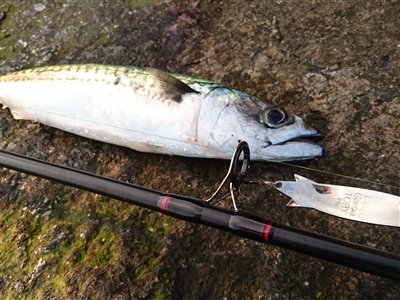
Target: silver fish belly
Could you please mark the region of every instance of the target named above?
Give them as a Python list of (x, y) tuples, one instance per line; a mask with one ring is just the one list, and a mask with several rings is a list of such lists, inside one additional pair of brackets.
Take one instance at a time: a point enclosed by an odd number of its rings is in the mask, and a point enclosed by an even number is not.
[(302, 119), (281, 109), (263, 102), (242, 92), (222, 86), (216, 83), (182, 75), (170, 74), (153, 69), (96, 65), (65, 65), (37, 68), (16, 72), (0, 76), (0, 102), (4, 108), (9, 107), (15, 119), (27, 119), (89, 138), (134, 149), (138, 151), (195, 157), (204, 157), (229, 159), (238, 140), (247, 140), (252, 150), (252, 158), (259, 160), (288, 160), (307, 159), (322, 155), (323, 149), (318, 145), (303, 139), (319, 135), (318, 131), (305, 125)]

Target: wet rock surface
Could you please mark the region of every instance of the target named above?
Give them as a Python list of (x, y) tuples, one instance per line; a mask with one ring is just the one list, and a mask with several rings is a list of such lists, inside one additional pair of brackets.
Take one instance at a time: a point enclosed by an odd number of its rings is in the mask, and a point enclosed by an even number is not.
[[(327, 150), (326, 157), (296, 164), (303, 166), (365, 179), (360, 181), (278, 164), (254, 163), (250, 174), (252, 178), (292, 179), (295, 172), (318, 182), (326, 182), (380, 190), (398, 195), (400, 151), (400, 36), (399, 1), (330, 3), (326, 1), (298, 2), (270, 1), (245, 2), (187, 1), (161, 3), (155, 6), (147, 1), (7, 1), (0, 2), (0, 73), (41, 65), (71, 63), (99, 63), (158, 67), (221, 82), (297, 113), (325, 134), (322, 144)], [(10, 298), (20, 297), (53, 299), (206, 298), (245, 298), (274, 299), (308, 298), (397, 299), (400, 292), (399, 283), (275, 247), (260, 244), (212, 229), (175, 220), (150, 211), (12, 171), (2, 169), (0, 175), (0, 293)], [(2, 149), (116, 178), (159, 190), (205, 198), (214, 191), (227, 168), (227, 162), (148, 154), (90, 140), (28, 121), (14, 120), (8, 110), (2, 110), (0, 124)], [(239, 203), (241, 209), (293, 226), (400, 254), (400, 231), (396, 228), (352, 222), (311, 210), (286, 208), (287, 198), (264, 187), (247, 187)]]

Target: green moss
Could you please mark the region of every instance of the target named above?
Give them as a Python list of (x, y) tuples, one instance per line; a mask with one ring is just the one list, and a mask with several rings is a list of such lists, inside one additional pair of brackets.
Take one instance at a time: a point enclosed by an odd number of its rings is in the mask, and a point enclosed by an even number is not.
[(65, 280), (66, 282), (66, 276), (65, 278), (64, 274), (57, 274), (56, 276), (52, 278), (51, 283), (54, 290), (57, 295), (59, 296), (63, 295), (66, 289), (66, 285)]
[(166, 295), (164, 294), (163, 293), (161, 289), (156, 289), (156, 291), (154, 293), (153, 297), (150, 299), (155, 300), (163, 300), (167, 299)]
[(85, 255), (85, 263), (92, 267), (98, 267), (109, 264), (113, 264), (118, 261), (119, 256), (118, 254), (117, 247), (118, 239), (114, 231), (107, 226), (103, 225), (98, 232), (95, 238), (88, 244), (87, 249), (88, 249)]
[(91, 198), (94, 199), (89, 201), (95, 201), (95, 207), (94, 205), (95, 213), (99, 218), (108, 218), (115, 217), (115, 213), (116, 215), (118, 212), (111, 204), (107, 199), (95, 199)]
[(1, 44), (0, 51), (0, 59), (5, 59), (9, 57), (13, 57), (24, 51), (24, 47), (18, 46), (18, 40), (24, 40), (26, 32), (19, 32), (18, 35), (13, 33), (15, 28), (19, 28), (19, 23), (17, 9), (10, 1), (5, 10), (6, 14), (6, 18), (2, 20), (1, 24), (1, 28), (3, 28), (0, 33)]
[(16, 270), (20, 269), (23, 259), (24, 253), (22, 249), (18, 249), (17, 243), (14, 241), (17, 239), (19, 230), (18, 221), (12, 224), (8, 224), (5, 228), (0, 228), (0, 261), (2, 262), (0, 268), (0, 273), (8, 269), (12, 269)]
[(75, 266), (79, 264), (84, 260), (86, 253), (86, 242), (82, 239), (76, 239), (71, 245), (68, 250), (66, 254), (67, 259), (69, 260), (66, 260), (71, 262), (72, 266)]
[(325, 294), (321, 291), (319, 291), (315, 293), (315, 296), (316, 298), (321, 300), (326, 299), (326, 298)]
[(13, 217), (15, 212), (14, 209), (12, 209), (6, 212), (2, 215), (1, 214), (0, 221), (1, 219), (0, 223), (6, 223)]
[(136, 279), (140, 281), (146, 280), (148, 276), (149, 276), (154, 273), (153, 272), (154, 267), (159, 263), (160, 259), (159, 253), (158, 253), (156, 248), (148, 248), (145, 250), (142, 249), (147, 246), (145, 246), (144, 242), (139, 245), (143, 252), (143, 256), (142, 257), (145, 262), (140, 267), (135, 270)]
[[(81, 270), (100, 268), (109, 279), (113, 276), (112, 268), (122, 260), (121, 253), (122, 242), (119, 236), (118, 225), (114, 221), (127, 223), (132, 222), (139, 232), (132, 239), (131, 247), (136, 250), (144, 262), (136, 271), (136, 278), (141, 281), (148, 279), (154, 273), (154, 269), (159, 262), (160, 241), (168, 232), (172, 226), (167, 226), (175, 220), (165, 216), (122, 203), (95, 196), (91, 193), (79, 192), (75, 189), (61, 186), (51, 188), (47, 192), (63, 199), (53, 207), (51, 216), (47, 218), (35, 217), (27, 210), (22, 209), (32, 195), (24, 194), (16, 198), (8, 208), (0, 212), (0, 274), (11, 274), (15, 280), (21, 280), (26, 276), (30, 276), (39, 259), (43, 259), (47, 262), (44, 272), (38, 279), (36, 285), (41, 287), (36, 289), (31, 296), (42, 298), (40, 293), (50, 293), (60, 298), (66, 295), (70, 274), (80, 274)], [(62, 232), (66, 236), (46, 252), (41, 251)], [(9, 288), (3, 297), (13, 299), (22, 295)], [(160, 290), (155, 299), (164, 299)], [(94, 223), (93, 219), (106, 222), (102, 224)], [(20, 234), (26, 237), (19, 241)], [(34, 200), (30, 198), (29, 203)]]
[(34, 238), (38, 236), (41, 232), (43, 228), (42, 228), (41, 224), (40, 219), (35, 217), (36, 218), (32, 218), (30, 222), (28, 221), (27, 220), (28, 225), (26, 229), (25, 228), (25, 232), (29, 237)]
[(147, 268), (137, 268), (135, 271), (136, 278), (141, 281), (145, 280), (150, 273), (150, 270)]
[(151, 257), (147, 259), (147, 265), (152, 266), (154, 266), (158, 264), (160, 260), (160, 257)]
[[(74, 266), (80, 264), (86, 256), (87, 243), (85, 239), (79, 237), (80, 232), (84, 232), (88, 230), (89, 224), (87, 215), (82, 211), (67, 209), (60, 204), (56, 207), (51, 218), (45, 219), (33, 216), (28, 210), (21, 209), (26, 205), (27, 194), (23, 194), (15, 199), (9, 209), (1, 211), (0, 216), (0, 274), (12, 275), (14, 279), (21, 281), (25, 276), (29, 276), (37, 264), (38, 259), (44, 259), (47, 263), (45, 272), (51, 274), (57, 274), (54, 278), (40, 277), (37, 284), (53, 290), (60, 295), (65, 288), (65, 282), (66, 276)], [(58, 232), (65, 232), (65, 238), (60, 241), (46, 252), (41, 251), (58, 235), (50, 233), (54, 231), (55, 225)], [(3, 297), (12, 299), (24, 296), (9, 288)], [(56, 219), (56, 211), (58, 206), (62, 218)], [(71, 241), (69, 235), (73, 235), (74, 230), (76, 234), (76, 238)], [(44, 289), (37, 289), (38, 293)], [(64, 195), (70, 196), (71, 192)]]
[(14, 200), (13, 205), (15, 207), (24, 206), (22, 205), (26, 202), (28, 195), (29, 194), (25, 194), (25, 193), (20, 195)]
[[(15, 279), (20, 280), (31, 273), (37, 263), (37, 259), (32, 247), (32, 243), (35, 244), (35, 240), (37, 240), (37, 236), (40, 231), (40, 221), (29, 213), (23, 210), (14, 204), (14, 208), (6, 212), (2, 215), (2, 221), (0, 229), (0, 276), (3, 274), (12, 275)], [(12, 292), (6, 296), (13, 298)], [(23, 202), (23, 197), (19, 200)], [(17, 211), (19, 213), (13, 213)]]
[(110, 38), (108, 34), (104, 33), (102, 34), (98, 37), (97, 42), (96, 44), (99, 45), (105, 45), (109, 42)]

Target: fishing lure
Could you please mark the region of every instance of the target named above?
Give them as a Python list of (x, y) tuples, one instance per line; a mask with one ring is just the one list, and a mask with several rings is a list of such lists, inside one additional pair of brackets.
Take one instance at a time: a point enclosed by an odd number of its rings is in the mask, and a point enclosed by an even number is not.
[(358, 188), (347, 186), (343, 186), (317, 183), (300, 175), (295, 174), (295, 181), (279, 181), (274, 184), (275, 188), (292, 199), (287, 205), (290, 207), (298, 207), (313, 208), (332, 215), (352, 220), (375, 224), (400, 227), (400, 197), (395, 195), (372, 190)]
[(9, 108), (16, 119), (26, 119), (38, 122), (89, 138), (134, 149), (138, 151), (185, 156), (229, 159), (234, 148), (239, 140), (246, 140), (253, 150), (253, 159), (260, 160), (289, 161), (314, 158), (323, 154), (323, 148), (310, 140), (321, 135), (317, 130), (306, 125), (302, 118), (292, 114), (281, 108), (261, 101), (254, 97), (237, 90), (225, 87), (217, 83), (182, 75), (172, 74), (149, 68), (124, 67), (87, 64), (89, 65), (67, 65), (36, 68), (12, 73), (0, 76), (0, 103)]

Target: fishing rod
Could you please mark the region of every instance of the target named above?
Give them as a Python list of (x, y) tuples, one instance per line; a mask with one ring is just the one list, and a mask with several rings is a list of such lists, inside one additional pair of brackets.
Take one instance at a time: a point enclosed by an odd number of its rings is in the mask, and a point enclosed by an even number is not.
[[(250, 151), (246, 142), (240, 142), (232, 157), (228, 173), (217, 190), (212, 197), (205, 201), (186, 196), (165, 193), (79, 170), (0, 150), (0, 165), (7, 168), (44, 178), (53, 181), (147, 208), (173, 217), (219, 229), (259, 242), (278, 246), (376, 275), (400, 281), (400, 256), (342, 240), (292, 227), (279, 224), (238, 210), (235, 201), (235, 194), (245, 182), (244, 178), (250, 164)], [(228, 180), (234, 211), (211, 205), (213, 201), (221, 190), (223, 186)]]

